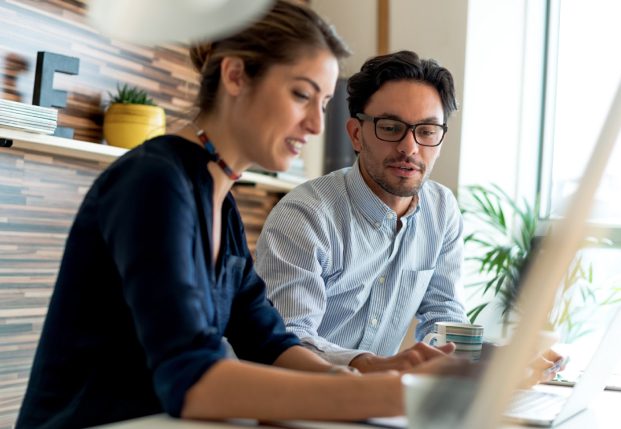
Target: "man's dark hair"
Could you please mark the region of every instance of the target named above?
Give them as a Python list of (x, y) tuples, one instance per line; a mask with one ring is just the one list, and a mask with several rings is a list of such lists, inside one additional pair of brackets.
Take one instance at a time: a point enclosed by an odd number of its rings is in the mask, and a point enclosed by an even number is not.
[(349, 110), (351, 117), (363, 112), (371, 97), (386, 82), (403, 80), (408, 81), (416, 81), (429, 84), (437, 90), (441, 99), (444, 112), (444, 120), (446, 121), (452, 112), (457, 110), (453, 78), (450, 72), (432, 59), (421, 59), (415, 52), (403, 50), (395, 53), (373, 57), (364, 63), (360, 71), (349, 78), (347, 89)]

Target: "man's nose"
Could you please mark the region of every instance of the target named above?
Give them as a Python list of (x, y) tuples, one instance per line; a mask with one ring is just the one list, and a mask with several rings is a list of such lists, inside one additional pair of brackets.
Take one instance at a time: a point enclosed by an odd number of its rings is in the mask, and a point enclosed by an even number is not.
[(400, 153), (404, 153), (406, 155), (416, 154), (418, 152), (419, 148), (414, 135), (414, 131), (411, 127), (406, 133), (402, 140), (397, 144), (397, 149)]

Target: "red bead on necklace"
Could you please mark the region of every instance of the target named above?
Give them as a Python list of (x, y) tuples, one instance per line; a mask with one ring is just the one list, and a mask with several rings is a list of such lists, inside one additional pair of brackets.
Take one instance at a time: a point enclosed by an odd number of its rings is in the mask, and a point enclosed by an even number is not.
[(216, 163), (231, 180), (235, 181), (241, 179), (241, 174), (236, 173), (219, 155), (211, 141), (208, 137), (204, 130), (198, 129), (199, 130), (195, 133), (207, 151), (209, 155), (210, 160)]

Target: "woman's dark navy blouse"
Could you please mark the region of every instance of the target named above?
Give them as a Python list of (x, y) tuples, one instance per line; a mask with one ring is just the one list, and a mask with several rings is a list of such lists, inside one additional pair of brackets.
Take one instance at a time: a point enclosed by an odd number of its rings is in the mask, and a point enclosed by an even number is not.
[(245, 238), (243, 226), (232, 195), (228, 195), (223, 206), (220, 257), (214, 266), (211, 249), (212, 203), (212, 180), (206, 168), (207, 154), (200, 146), (176, 136), (163, 136), (147, 142), (116, 161), (95, 182), (82, 203), (71, 229), (18, 421), (17, 427), (71, 428), (96, 425), (165, 411), (179, 417), (186, 391), (215, 363), (227, 355), (222, 339), (226, 337), (240, 359), (270, 364), (286, 349), (298, 343), (297, 337), (287, 333), (281, 318), (266, 298), (263, 281), (256, 275)]

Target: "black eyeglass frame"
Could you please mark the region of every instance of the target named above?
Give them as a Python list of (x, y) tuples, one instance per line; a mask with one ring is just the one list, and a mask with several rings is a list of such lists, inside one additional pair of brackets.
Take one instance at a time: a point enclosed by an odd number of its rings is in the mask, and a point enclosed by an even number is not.
[[(356, 116), (360, 121), (364, 121), (373, 122), (375, 136), (380, 140), (388, 142), (400, 142), (407, 135), (408, 131), (412, 131), (415, 142), (420, 146), (429, 147), (437, 147), (442, 143), (448, 129), (446, 123), (442, 124), (432, 123), (426, 123), (410, 124), (401, 120), (389, 117), (382, 116), (376, 117), (364, 114), (365, 113), (357, 113)], [(407, 127), (404, 130), (403, 135), (397, 140), (387, 140), (378, 136), (377, 133), (377, 122), (383, 119), (392, 120), (403, 124)], [(442, 128), (443, 132), (442, 136), (437, 144), (433, 145), (424, 144), (419, 142), (416, 136), (416, 127), (424, 125), (430, 126), (428, 125), (438, 126)]]

